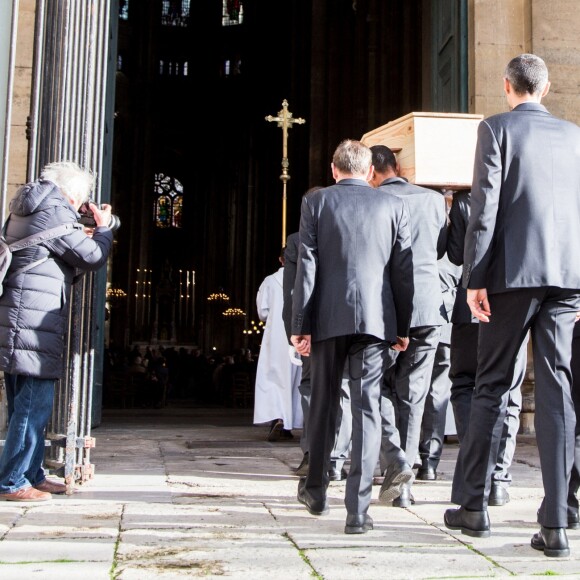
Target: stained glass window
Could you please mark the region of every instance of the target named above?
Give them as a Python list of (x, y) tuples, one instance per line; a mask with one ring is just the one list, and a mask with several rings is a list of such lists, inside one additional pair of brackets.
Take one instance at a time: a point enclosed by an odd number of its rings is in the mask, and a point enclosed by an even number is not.
[(123, 20), (128, 20), (129, 14), (129, 0), (119, 0), (119, 18)]
[(242, 0), (222, 0), (222, 26), (229, 26), (242, 24), (244, 12)]
[(162, 228), (182, 228), (183, 194), (183, 187), (179, 180), (161, 173), (155, 175), (154, 191), (155, 195), (154, 204), (154, 220), (157, 227)]
[(185, 27), (189, 25), (190, 7), (190, 0), (162, 0), (162, 5), (161, 22), (163, 25), (170, 26)]

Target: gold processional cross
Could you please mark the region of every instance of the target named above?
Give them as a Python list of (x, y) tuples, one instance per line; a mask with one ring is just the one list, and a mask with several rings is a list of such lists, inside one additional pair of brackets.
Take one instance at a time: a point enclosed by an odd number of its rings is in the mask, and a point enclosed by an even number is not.
[(283, 146), (282, 169), (282, 174), (279, 176), (283, 183), (282, 216), (282, 248), (286, 243), (286, 206), (287, 196), (286, 185), (290, 178), (288, 171), (289, 165), (287, 154), (288, 129), (291, 128), (294, 123), (303, 124), (306, 122), (304, 118), (293, 118), (292, 113), (288, 111), (288, 104), (287, 100), (283, 100), (282, 105), (283, 109), (278, 112), (278, 116), (274, 117), (269, 115), (264, 118), (270, 122), (277, 122), (278, 126), (282, 128), (283, 132)]

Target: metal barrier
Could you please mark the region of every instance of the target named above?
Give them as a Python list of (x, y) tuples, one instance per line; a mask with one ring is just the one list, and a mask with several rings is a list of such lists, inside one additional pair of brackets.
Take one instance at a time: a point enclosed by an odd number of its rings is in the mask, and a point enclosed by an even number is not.
[[(94, 171), (99, 179), (94, 198), (100, 203), (109, 200), (111, 161), (117, 16), (111, 17), (111, 0), (36, 0), (35, 42), (32, 81), (31, 112), (28, 124), (29, 142), (27, 180), (33, 181), (46, 163), (57, 160), (72, 160)], [(74, 285), (70, 302), (66, 371), (57, 385), (52, 417), (47, 428), (45, 464), (49, 471), (64, 478), (68, 486), (87, 481), (93, 476), (94, 467), (90, 462), (90, 450), (96, 444), (90, 433), (94, 417), (93, 404), (99, 405), (103, 386), (94, 380), (96, 375), (100, 381), (103, 356), (106, 271), (87, 274)], [(0, 418), (0, 437), (6, 424), (5, 390), (1, 389)]]

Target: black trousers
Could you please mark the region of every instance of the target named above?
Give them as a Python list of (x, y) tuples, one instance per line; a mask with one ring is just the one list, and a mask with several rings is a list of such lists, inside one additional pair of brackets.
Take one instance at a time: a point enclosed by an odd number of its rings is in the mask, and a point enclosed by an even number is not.
[[(576, 495), (580, 487), (580, 336), (574, 336), (572, 344), (571, 370), (572, 372), (572, 396), (576, 417), (574, 463), (571, 474), (569, 488), (568, 505), (573, 508), (579, 509), (579, 503)], [(576, 324), (580, 325), (580, 322)]]
[(350, 468), (346, 484), (345, 503), (348, 514), (366, 514), (371, 501), (372, 481), (379, 454), (381, 433), (380, 400), (381, 382), (385, 370), (394, 363), (394, 351), (390, 348), (390, 344), (368, 335), (348, 335), (312, 343), (311, 358), (311, 393), (309, 425), (309, 470), (304, 487), (315, 501), (321, 501), (325, 498), (329, 481), (328, 474), (331, 453), (335, 440), (337, 420), (340, 404), (340, 394), (343, 372), (349, 377), (350, 385), (352, 420), (352, 434)]
[[(454, 323), (452, 327), (450, 365), (449, 377), (451, 381), (451, 392), (450, 401), (452, 405), (459, 442), (463, 441), (468, 428), (471, 410), (471, 402), (476, 383), (479, 324), (475, 323)], [(492, 475), (492, 480), (508, 486), (512, 479), (510, 469), (516, 446), (516, 439), (519, 428), (522, 402), (521, 386), (525, 376), (527, 364), (527, 345), (528, 341), (527, 334), (517, 357), (514, 369), (514, 374), (507, 398), (506, 417), (498, 450), (497, 462)]]
[(489, 295), (491, 312), (490, 323), (480, 323), (478, 350), (478, 367), (468, 430), (460, 449), (453, 482), (452, 501), (468, 509), (486, 510), (492, 475), (494, 469), (506, 415), (507, 401), (518, 353), (528, 331), (531, 333), (535, 378), (535, 424), (544, 490), (544, 498), (538, 512), (538, 523), (547, 527), (566, 527), (568, 486), (574, 457), (574, 437), (576, 420), (570, 391), (571, 379), (570, 362), (575, 316), (580, 303), (580, 295), (577, 291), (549, 287), (519, 290)]
[[(331, 454), (331, 467), (339, 472), (348, 458), (350, 453), (352, 423), (350, 397), (350, 391), (348, 381), (348, 375), (342, 379), (341, 390), (340, 404), (337, 415), (337, 422), (335, 430), (335, 442)], [(302, 370), (301, 381), (299, 387), (299, 391), (301, 395), (301, 405), (303, 413), (303, 427), (300, 445), (303, 453), (308, 453), (309, 425), (311, 393), (311, 386), (310, 369), (312, 356), (308, 357), (302, 357)]]

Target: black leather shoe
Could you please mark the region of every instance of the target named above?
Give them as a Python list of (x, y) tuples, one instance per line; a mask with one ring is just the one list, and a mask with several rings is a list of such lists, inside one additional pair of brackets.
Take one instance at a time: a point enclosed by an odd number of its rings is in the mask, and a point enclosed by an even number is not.
[(401, 494), (397, 498), (393, 500), (392, 505), (394, 507), (404, 508), (408, 508), (416, 502), (411, 492), (411, 484), (407, 483), (402, 486), (401, 490)]
[(543, 551), (545, 556), (550, 557), (566, 557), (570, 555), (570, 551), (565, 528), (548, 528), (541, 526), (540, 531), (533, 535), (531, 542), (531, 547), (537, 550)]
[(449, 509), (445, 511), (444, 518), (444, 522), (446, 527), (453, 530), (461, 530), (462, 533), (472, 537), (485, 538), (490, 537), (490, 523), (488, 514), (486, 510), (480, 511), (471, 511), (461, 507), (456, 509)]
[(296, 469), (295, 471), (296, 475), (302, 476), (306, 476), (308, 474), (309, 456), (307, 452), (303, 454), (303, 456), (302, 460), (300, 464)]
[(299, 502), (303, 504), (311, 515), (315, 515), (317, 516), (329, 514), (329, 506), (326, 498), (320, 501), (314, 500), (305, 488), (305, 484), (306, 478), (301, 478), (298, 485), (298, 489), (297, 498)]
[(399, 459), (389, 466), (385, 472), (383, 482), (379, 494), (379, 501), (382, 503), (390, 503), (401, 495), (402, 487), (407, 483), (412, 481), (414, 477), (414, 473), (405, 459)]
[(372, 518), (367, 514), (348, 514), (346, 519), (346, 523), (344, 533), (347, 534), (361, 534), (365, 533), (370, 530), (372, 530), (374, 526)]
[(437, 473), (434, 467), (428, 466), (422, 465), (424, 466), (419, 467), (417, 472), (416, 479), (421, 480), (428, 481), (432, 481), (437, 479)]
[(575, 530), (580, 528), (580, 517), (578, 508), (573, 508), (575, 507), (568, 506), (567, 511), (567, 519), (568, 523), (567, 528)]
[(506, 504), (510, 501), (510, 497), (508, 492), (506, 488), (497, 482), (492, 482), (489, 496), (488, 501), (488, 506), (502, 506)]
[(337, 481), (346, 480), (348, 474), (344, 468), (341, 468), (340, 470), (335, 467), (331, 467), (328, 474), (331, 481)]

